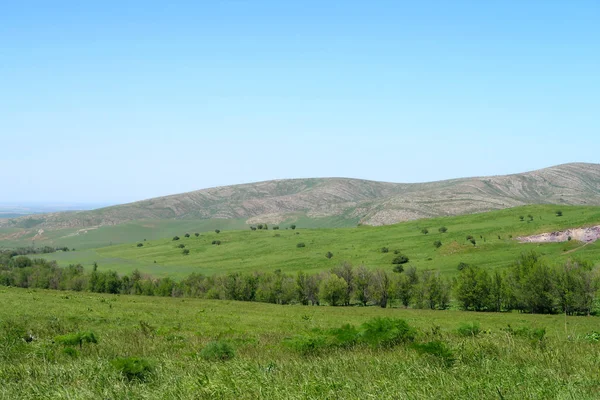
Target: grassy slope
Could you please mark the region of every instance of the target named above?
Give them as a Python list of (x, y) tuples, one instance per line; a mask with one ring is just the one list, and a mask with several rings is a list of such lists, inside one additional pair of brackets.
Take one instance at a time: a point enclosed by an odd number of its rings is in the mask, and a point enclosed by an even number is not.
[[(584, 247), (568, 255), (564, 253), (582, 246), (579, 242), (538, 244), (521, 244), (508, 237), (590, 225), (600, 224), (600, 207), (562, 207), (564, 217), (555, 217), (556, 206), (527, 206), (518, 208), (479, 214), (413, 221), (390, 226), (334, 229), (307, 229), (270, 231), (223, 231), (219, 234), (212, 232), (197, 237), (184, 238), (185, 230), (177, 232), (181, 240), (175, 243), (170, 238), (145, 242), (143, 247), (137, 247), (135, 243), (67, 253), (49, 255), (63, 265), (79, 262), (87, 266), (97, 260), (101, 268), (127, 273), (137, 268), (143, 272), (180, 278), (194, 272), (209, 274), (243, 270), (270, 270), (281, 269), (286, 272), (325, 270), (343, 261), (375, 267), (391, 268), (391, 261), (395, 256), (392, 250), (397, 249), (408, 256), (411, 264), (421, 268), (437, 269), (448, 274), (454, 273), (459, 262), (471, 263), (490, 268), (508, 266), (523, 250), (536, 249), (553, 261), (560, 261), (575, 255), (600, 263), (600, 241)], [(531, 223), (519, 221), (519, 216), (531, 214), (536, 218)], [(175, 245), (181, 243), (191, 250), (187, 257)], [(466, 241), (466, 235), (473, 235), (478, 243), (475, 247)], [(440, 239), (444, 245), (436, 250), (432, 243)], [(448, 228), (448, 233), (442, 234), (437, 230), (442, 225)], [(335, 256), (330, 260), (324, 257), (328, 250)], [(420, 232), (426, 226), (431, 233), (425, 235)], [(298, 242), (306, 243), (306, 248), (296, 248)], [(389, 247), (390, 253), (381, 253), (380, 248)], [(222, 241), (220, 246), (211, 245), (212, 240)]]
[[(499, 398), (498, 391), (507, 399), (561, 398), (594, 399), (600, 388), (600, 345), (583, 340), (584, 334), (598, 328), (597, 318), (513, 314), (497, 314), (353, 307), (349, 308), (290, 306), (222, 301), (105, 295), (1, 288), (0, 296), (0, 398), (111, 399), (147, 398), (324, 399), (328, 398), (461, 399)], [(415, 351), (402, 347), (391, 350), (373, 350), (366, 348), (333, 351), (314, 356), (302, 356), (281, 345), (284, 338), (316, 328), (335, 328), (347, 323), (357, 325), (378, 316), (401, 317), (420, 330), (419, 342), (438, 338), (448, 344), (457, 358), (453, 367), (445, 367), (434, 357), (418, 355)], [(110, 364), (111, 359), (123, 356), (145, 357), (154, 364), (155, 372), (147, 382), (127, 382)], [(57, 335), (89, 329), (99, 337), (98, 346), (85, 345), (77, 357), (68, 356), (52, 339)], [(205, 361), (197, 355), (207, 342), (217, 338), (229, 341), (236, 349), (236, 358), (223, 362)], [(510, 336), (501, 330), (509, 324), (518, 327), (547, 327), (545, 346), (535, 346), (526, 339)], [(475, 338), (462, 338), (455, 333), (460, 324), (476, 322), (491, 333)], [(38, 338), (29, 345), (19, 339), (11, 340), (8, 335), (21, 328)], [(142, 335), (140, 320), (155, 328), (152, 335)], [(432, 328), (438, 326), (439, 334), (433, 336)]]

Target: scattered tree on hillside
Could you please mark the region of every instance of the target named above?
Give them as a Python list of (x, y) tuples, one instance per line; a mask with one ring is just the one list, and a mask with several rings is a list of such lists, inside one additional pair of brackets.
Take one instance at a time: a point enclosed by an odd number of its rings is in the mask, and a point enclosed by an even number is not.
[(179, 240), (181, 239), (177, 236), (174, 236), (172, 240), (175, 241)]
[(219, 234), (220, 232), (220, 230), (219, 229), (215, 229), (215, 233)]
[(198, 233), (193, 234), (196, 236), (194, 237), (198, 237), (201, 235)]
[(445, 233), (447, 232), (447, 228), (444, 226), (443, 226), (439, 228), (439, 232), (441, 233)]
[(329, 251), (328, 251), (325, 256), (327, 257), (325, 258), (331, 259), (333, 257), (333, 253)]
[(188, 234), (187, 232), (184, 236), (185, 238), (189, 238), (190, 236), (189, 232)]
[(143, 243), (137, 243), (137, 247), (143, 247)]
[(423, 228), (421, 231), (422, 234), (428, 234), (429, 232), (427, 228)]
[(561, 210), (557, 210), (556, 212), (556, 216), (558, 217), (562, 217), (563, 216), (563, 212)]
[(293, 225), (290, 225), (290, 229), (295, 230), (296, 229), (296, 225), (295, 224), (291, 224)]
[(182, 252), (183, 255), (188, 255), (190, 251), (189, 249), (184, 249)]
[(408, 263), (409, 259), (406, 255), (400, 254), (392, 260), (392, 264), (403, 264)]
[(442, 246), (442, 242), (439, 240), (437, 240), (433, 242), (434, 246), (434, 247), (439, 248)]

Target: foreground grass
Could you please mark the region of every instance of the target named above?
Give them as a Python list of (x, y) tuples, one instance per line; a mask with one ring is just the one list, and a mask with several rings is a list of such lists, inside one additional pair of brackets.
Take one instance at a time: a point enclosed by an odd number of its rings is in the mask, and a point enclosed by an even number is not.
[[(280, 269), (284, 272), (306, 271), (311, 272), (329, 269), (344, 260), (374, 268), (391, 268), (396, 249), (410, 257), (410, 263), (421, 269), (435, 269), (447, 274), (455, 274), (458, 263), (465, 262), (487, 268), (500, 268), (508, 266), (523, 251), (535, 249), (553, 262), (561, 262), (570, 257), (577, 256), (596, 263), (600, 262), (600, 241), (583, 247), (581, 243), (573, 241), (568, 243), (522, 244), (515, 241), (515, 237), (576, 227), (600, 224), (600, 207), (561, 207), (544, 205), (522, 207), (479, 214), (412, 221), (389, 226), (328, 229), (312, 229), (252, 231), (247, 230), (210, 232), (195, 238), (193, 230), (182, 230), (176, 233), (182, 239), (174, 243), (169, 235), (163, 239), (143, 241), (141, 236), (133, 243), (88, 250), (47, 255), (48, 259), (56, 259), (62, 267), (74, 262), (88, 266), (97, 261), (102, 269), (113, 269), (120, 273), (130, 273), (136, 269), (157, 276), (185, 277), (194, 271), (208, 275), (233, 271), (273, 270)], [(189, 255), (182, 254), (182, 249), (175, 247), (182, 244), (190, 251)], [(465, 239), (470, 234), (476, 241), (476, 246)], [(439, 239), (443, 245), (438, 249), (432, 244)], [(562, 218), (554, 214), (559, 207), (563, 212)], [(333, 252), (331, 260), (324, 257), (327, 252)], [(449, 230), (444, 234), (438, 231), (443, 226)], [(389, 253), (382, 253), (382, 247), (389, 247)], [(214, 240), (219, 240), (221, 245), (211, 245)], [(528, 222), (527, 215), (533, 215), (533, 220)], [(429, 234), (421, 233), (424, 228), (428, 228)], [(298, 248), (298, 243), (304, 243), (306, 247)], [(190, 238), (183, 237), (186, 232), (191, 234)], [(520, 216), (526, 217), (520, 222)]]
[[(366, 307), (345, 308), (288, 306), (238, 302), (108, 295), (3, 288), (0, 292), (0, 398), (112, 398), (224, 398), (315, 399), (332, 398), (471, 399), (475, 398), (534, 399), (594, 399), (600, 389), (600, 344), (585, 340), (585, 334), (598, 329), (598, 318), (539, 315), (468, 313), (464, 312), (385, 309)], [(418, 329), (417, 341), (441, 340), (448, 345), (457, 360), (450, 366), (435, 356), (421, 355), (407, 346), (379, 350), (360, 346), (350, 349), (326, 349), (311, 355), (303, 355), (283, 345), (283, 340), (296, 334), (310, 334), (315, 328), (328, 329), (347, 324), (358, 325), (378, 316), (401, 318)], [(116, 357), (144, 358), (153, 368), (145, 380), (128, 380), (111, 363)], [(85, 344), (68, 355), (53, 338), (76, 331), (93, 331), (99, 344)], [(200, 356), (202, 349), (214, 339), (229, 343), (235, 351), (235, 357), (227, 361), (207, 361)], [(503, 330), (509, 323), (512, 327), (547, 328), (546, 338), (541, 342), (511, 335)], [(456, 330), (463, 323), (478, 323), (486, 333), (473, 337), (461, 337)], [(21, 329), (36, 338), (28, 344), (15, 334)]]

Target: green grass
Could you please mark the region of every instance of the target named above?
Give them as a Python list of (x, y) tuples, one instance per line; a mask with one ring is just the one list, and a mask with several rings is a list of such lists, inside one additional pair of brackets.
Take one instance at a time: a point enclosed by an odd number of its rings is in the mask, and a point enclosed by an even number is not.
[[(134, 398), (223, 399), (363, 399), (368, 398), (399, 399), (595, 399), (600, 388), (600, 344), (586, 339), (586, 334), (598, 329), (597, 317), (567, 317), (562, 316), (389, 309), (373, 307), (309, 307), (192, 299), (161, 298), (2, 288), (0, 292), (0, 398), (94, 399), (98, 398), (127, 399)], [(362, 345), (333, 348), (305, 355), (285, 345), (286, 340), (297, 335), (310, 335), (346, 325), (359, 326), (378, 317), (402, 318), (416, 331), (415, 345), (400, 343), (391, 348)], [(79, 332), (92, 332), (97, 341), (66, 350), (63, 344), (54, 342), (54, 338)], [(545, 328), (547, 333), (542, 341), (505, 331), (510, 323), (513, 332), (528, 332)], [(456, 330), (465, 324), (477, 324), (483, 332), (476, 336), (461, 336)], [(227, 357), (204, 357), (215, 342), (226, 349)], [(27, 343), (22, 337), (34, 338)]]
[[(560, 207), (564, 214), (561, 218), (555, 215), (558, 206), (529, 206), (518, 208), (479, 214), (421, 220), (380, 227), (365, 226), (352, 228), (251, 231), (247, 229), (234, 231), (222, 228), (221, 233), (207, 232), (197, 237), (183, 238), (185, 232), (194, 233), (194, 229), (188, 229), (162, 231), (164, 239), (143, 241), (144, 247), (136, 247), (137, 242), (89, 250), (47, 255), (48, 259), (56, 259), (60, 265), (79, 263), (88, 266), (97, 261), (101, 269), (112, 269), (122, 273), (129, 273), (135, 269), (158, 276), (183, 277), (193, 272), (212, 274), (246, 270), (281, 270), (285, 272), (326, 270), (345, 260), (370, 267), (391, 269), (396, 249), (411, 258), (409, 264), (417, 267), (438, 270), (445, 274), (454, 274), (459, 263), (464, 262), (488, 268), (500, 268), (508, 266), (523, 251), (534, 249), (554, 263), (576, 255), (596, 263), (600, 262), (600, 242), (581, 247), (579, 242), (537, 244), (522, 244), (515, 241), (516, 236), (533, 234), (569, 228), (600, 224), (600, 207)], [(182, 243), (191, 251), (185, 256), (175, 245)], [(518, 216), (534, 215), (533, 222), (520, 221)], [(476, 239), (476, 247), (465, 239), (470, 234)], [(437, 232), (442, 225), (448, 228), (447, 234)], [(174, 233), (182, 238), (177, 242), (171, 241)], [(438, 239), (443, 243), (439, 249), (433, 245)], [(221, 240), (221, 246), (212, 245), (212, 240)], [(381, 253), (381, 247), (389, 247), (389, 253)], [(331, 259), (324, 257), (328, 251), (334, 253)], [(427, 227), (430, 233), (426, 235), (420, 232)], [(299, 242), (307, 244), (302, 248), (296, 247)]]

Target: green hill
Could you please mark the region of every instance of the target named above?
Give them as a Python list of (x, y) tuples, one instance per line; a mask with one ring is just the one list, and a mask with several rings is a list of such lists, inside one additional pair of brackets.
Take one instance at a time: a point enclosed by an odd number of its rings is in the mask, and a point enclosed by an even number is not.
[[(328, 269), (344, 261), (373, 267), (392, 268), (392, 261), (397, 251), (409, 257), (409, 263), (419, 268), (436, 269), (448, 274), (455, 273), (457, 265), (462, 262), (493, 268), (508, 266), (522, 251), (536, 249), (554, 262), (574, 256), (600, 262), (600, 241), (585, 246), (575, 240), (563, 243), (519, 243), (516, 238), (522, 235), (529, 235), (585, 226), (600, 225), (600, 207), (576, 206), (561, 207), (563, 216), (556, 216), (557, 206), (527, 206), (510, 209), (462, 216), (425, 219), (378, 227), (364, 226), (352, 228), (322, 229), (287, 229), (285, 225), (278, 230), (238, 230), (204, 233), (195, 238), (193, 229), (177, 231), (180, 240), (174, 242), (171, 236), (158, 240), (144, 241), (140, 235), (136, 242), (80, 251), (49, 254), (48, 258), (55, 259), (62, 265), (81, 263), (88, 266), (97, 261), (101, 269), (112, 269), (126, 274), (135, 269), (158, 276), (170, 276), (180, 278), (194, 272), (210, 274), (247, 270), (315, 271)], [(184, 255), (178, 245), (184, 245), (190, 255)], [(441, 248), (434, 247), (434, 241), (441, 241)], [(325, 256), (328, 251), (334, 254), (330, 260)], [(438, 231), (442, 226), (447, 228), (446, 234)], [(466, 239), (472, 235), (475, 244)], [(220, 245), (211, 244), (218, 239)], [(381, 251), (385, 246), (389, 252)], [(297, 247), (300, 242), (305, 247)], [(192, 234), (188, 239), (186, 233)]]
[(342, 178), (323, 178), (280, 180), (221, 187), (162, 197), (89, 211), (52, 213), (11, 219), (0, 219), (0, 247), (31, 245), (34, 239), (38, 245), (67, 246), (79, 248), (100, 246), (137, 240), (139, 236), (154, 238), (172, 233), (171, 228), (185, 230), (192, 225), (197, 230), (208, 229), (214, 226), (241, 227), (245, 224), (287, 224), (295, 222), (304, 227), (346, 227), (360, 224), (377, 226), (424, 218), (475, 213), (533, 204), (600, 205), (600, 164), (568, 164), (520, 174), (501, 176), (467, 178), (425, 183), (401, 184)]

